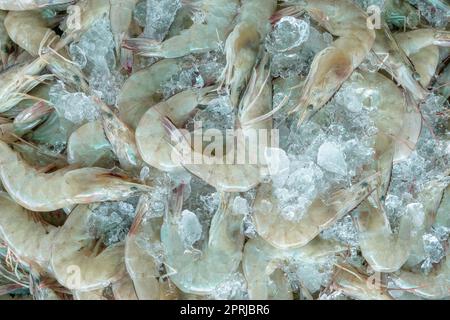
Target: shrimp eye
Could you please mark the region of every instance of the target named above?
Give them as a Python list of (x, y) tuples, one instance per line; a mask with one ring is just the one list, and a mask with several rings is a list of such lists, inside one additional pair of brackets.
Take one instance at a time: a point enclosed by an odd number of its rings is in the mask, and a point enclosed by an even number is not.
[(367, 182), (363, 182), (362, 185), (363, 189), (364, 188), (368, 187), (369, 184)]
[(413, 78), (417, 81), (419, 81), (421, 78), (420, 74), (418, 72), (414, 72), (413, 74)]
[(134, 186), (133, 186), (129, 189), (134, 192), (138, 191), (138, 188)]
[(307, 109), (311, 111), (312, 109), (313, 111), (314, 107), (311, 103), (310, 105), (308, 105)]

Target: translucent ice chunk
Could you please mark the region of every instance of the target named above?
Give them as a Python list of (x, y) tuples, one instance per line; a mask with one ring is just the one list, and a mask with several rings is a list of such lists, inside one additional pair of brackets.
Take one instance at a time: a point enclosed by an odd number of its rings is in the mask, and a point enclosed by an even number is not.
[(195, 128), (203, 128), (203, 130), (214, 129), (220, 130), (224, 132), (228, 129), (233, 129), (235, 124), (235, 110), (232, 106), (230, 100), (228, 96), (220, 96), (209, 103), (205, 109), (197, 113), (191, 121), (187, 124), (187, 128), (191, 130)]
[(186, 248), (192, 248), (195, 242), (201, 239), (202, 233), (202, 226), (199, 221), (195, 213), (188, 210), (183, 210), (179, 224), (179, 232)]
[(95, 238), (102, 239), (103, 243), (107, 246), (123, 241), (128, 233), (134, 219), (136, 206), (138, 199), (136, 198), (130, 198), (129, 200), (117, 202), (105, 202), (99, 205), (93, 210), (93, 214), (89, 216), (88, 224), (89, 226), (89, 233)]
[(318, 165), (324, 169), (331, 172), (344, 176), (347, 174), (347, 164), (345, 160), (345, 156), (339, 146), (334, 143), (330, 142), (324, 142), (320, 147), (318, 151), (317, 160)]
[(59, 116), (64, 118), (76, 124), (82, 124), (86, 122), (91, 122), (99, 118), (99, 113), (97, 105), (92, 99), (81, 92), (68, 92), (65, 88), (64, 83), (59, 82), (50, 88), (49, 96), (50, 100), (54, 106)]
[(271, 176), (274, 184), (278, 186), (282, 184), (285, 180), (289, 174), (290, 160), (286, 153), (283, 149), (277, 148), (266, 148), (264, 153), (266, 162), (267, 162), (269, 173)]
[(146, 13), (144, 35), (147, 38), (153, 39), (158, 41), (162, 41), (168, 33), (169, 29), (175, 18), (176, 13), (181, 6), (181, 0), (147, 0), (146, 9)]
[(308, 40), (310, 30), (308, 22), (291, 16), (287, 16), (280, 19), (275, 25), (273, 31), (269, 34), (268, 39), (268, 49), (277, 52), (283, 52), (294, 48), (299, 46), (303, 43)]
[(238, 196), (234, 198), (232, 207), (233, 211), (235, 214), (244, 215), (248, 215), (250, 211), (250, 209), (248, 203), (246, 199), (239, 196)]

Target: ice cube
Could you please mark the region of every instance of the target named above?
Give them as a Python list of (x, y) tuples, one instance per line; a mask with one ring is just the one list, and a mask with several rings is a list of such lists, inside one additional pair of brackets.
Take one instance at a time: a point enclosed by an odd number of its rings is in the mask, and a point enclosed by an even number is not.
[(320, 147), (318, 151), (317, 158), (317, 164), (324, 169), (331, 172), (344, 176), (347, 174), (347, 164), (345, 160), (345, 157), (342, 151), (338, 145), (332, 142), (324, 142)]
[(195, 243), (196, 242), (201, 239), (202, 235), (202, 227), (196, 214), (188, 210), (183, 210), (180, 221), (178, 226), (179, 228), (179, 233), (184, 244), (186, 248), (192, 248)]

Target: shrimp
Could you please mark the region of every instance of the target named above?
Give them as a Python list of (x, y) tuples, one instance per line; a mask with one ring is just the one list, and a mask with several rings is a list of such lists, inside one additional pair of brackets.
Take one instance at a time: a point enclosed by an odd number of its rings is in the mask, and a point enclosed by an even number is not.
[(275, 247), (282, 249), (305, 246), (323, 230), (327, 228), (361, 203), (377, 186), (377, 182), (379, 174), (375, 174), (348, 189), (344, 189), (336, 192), (326, 199), (316, 198), (299, 221), (295, 222), (285, 220), (279, 212), (277, 200), (273, 194), (271, 184), (263, 184), (258, 188), (253, 208), (256, 230), (261, 237)]
[(325, 0), (305, 0), (281, 11), (289, 14), (306, 11), (311, 17), (333, 35), (338, 37), (331, 46), (318, 53), (314, 59), (304, 85), (302, 94), (299, 103), (290, 113), (301, 112), (299, 124), (306, 120), (326, 104), (343, 83), (362, 62), (370, 51), (375, 40), (375, 32), (367, 27), (367, 14), (351, 1), (343, 0), (335, 3)]
[(136, 130), (136, 141), (139, 152), (145, 162), (160, 170), (168, 172), (174, 171), (182, 169), (179, 163), (174, 162), (171, 156), (171, 146), (166, 140), (165, 129), (161, 121), (161, 117), (167, 117), (173, 122), (175, 126), (180, 127), (188, 121), (199, 104), (204, 104), (208, 102), (209, 98), (208, 94), (211, 92), (211, 88), (205, 88), (200, 90), (187, 90), (173, 96), (167, 100), (159, 103), (148, 110), (142, 117)]
[(273, 0), (245, 0), (239, 11), (238, 23), (227, 39), (225, 45), (227, 64), (222, 76), (225, 85), (230, 88), (230, 97), (233, 105), (237, 105), (241, 92), (250, 78), (252, 69), (256, 62), (257, 56), (260, 50), (260, 43), (262, 42), (270, 27), (269, 20), (276, 7), (277, 1)]
[(139, 242), (141, 238), (151, 243), (158, 242), (160, 237), (161, 219), (144, 219), (150, 205), (149, 199), (144, 194), (141, 198), (136, 209), (136, 217), (134, 222), (126, 239), (125, 246), (125, 260), (126, 268), (133, 282), (137, 297), (141, 300), (160, 300), (161, 292), (160, 284), (158, 280), (159, 274), (159, 265), (154, 257), (144, 250)]
[(410, 254), (412, 243), (421, 239), (417, 237), (421, 234), (417, 231), (424, 222), (424, 216), (412, 216), (406, 213), (401, 219), (398, 233), (394, 235), (391, 230), (388, 220), (383, 208), (377, 208), (366, 201), (359, 210), (359, 214), (356, 219), (356, 223), (359, 233), (359, 238), (362, 255), (373, 269), (378, 272), (393, 272), (399, 270), (407, 260)]
[(49, 6), (60, 5), (64, 5), (69, 4), (75, 2), (72, 0), (0, 0), (0, 10), (16, 11), (35, 10), (44, 8)]
[(0, 11), (0, 56), (3, 66), (3, 68), (6, 68), (8, 64), (9, 56), (12, 50), (13, 44), (8, 34), (4, 24), (5, 19), (7, 15), (7, 11)]
[(14, 126), (15, 130), (18, 135), (23, 135), (31, 130), (43, 122), (48, 115), (55, 110), (46, 103), (42, 101), (40, 101), (25, 109), (16, 116), (14, 120)]
[[(347, 250), (344, 246), (317, 238), (303, 247), (293, 249), (283, 250), (273, 247), (261, 238), (250, 239), (245, 245), (243, 259), (242, 263), (245, 277), (247, 278), (249, 298), (253, 300), (282, 299), (292, 299), (292, 293), (287, 278), (280, 274), (280, 265), (294, 258), (300, 259), (304, 261), (310, 261), (319, 262), (333, 254)], [(271, 289), (271, 274), (273, 283), (277, 288)], [(274, 282), (273, 274), (276, 277)]]
[[(233, 134), (227, 133), (224, 143), (224, 153), (216, 149), (214, 155), (208, 154), (203, 150), (198, 150), (195, 141), (199, 139), (196, 135), (204, 137), (202, 132), (194, 131), (194, 149), (188, 141), (167, 118), (163, 119), (163, 123), (174, 144), (174, 156), (182, 165), (186, 169), (220, 191), (225, 192), (245, 192), (258, 185), (263, 179), (267, 166), (262, 154), (272, 143), (271, 139), (272, 119), (265, 116), (272, 110), (272, 91), (268, 66), (268, 56), (265, 55), (258, 66), (254, 71), (250, 80), (250, 84), (244, 94), (239, 110), (239, 120), (236, 129)], [(249, 159), (239, 159), (239, 155), (246, 157), (247, 153), (251, 155)], [(211, 139), (207, 135), (205, 139)], [(196, 162), (199, 158), (201, 163)]]
[(67, 160), (70, 165), (78, 165), (82, 167), (99, 166), (105, 168), (113, 168), (115, 161), (114, 155), (112, 151), (112, 147), (105, 134), (103, 128), (101, 121), (93, 121), (95, 122), (90, 122), (82, 126), (73, 132), (70, 136), (67, 143)]
[(121, 48), (123, 40), (129, 37), (128, 31), (132, 21), (133, 11), (138, 1), (139, 0), (110, 0), (111, 7), (110, 10), (110, 16), (111, 28), (114, 38), (116, 45), (116, 53), (122, 63), (122, 66), (129, 70), (131, 69), (132, 59), (130, 52)]
[(393, 300), (386, 288), (381, 283), (372, 283), (371, 278), (352, 267), (351, 265), (346, 264), (344, 265), (337, 265), (337, 270), (334, 275), (334, 279), (332, 285), (335, 290), (339, 291), (352, 298), (360, 300)]
[(47, 64), (43, 59), (39, 58), (31, 62), (28, 62), (16, 65), (4, 71), (0, 75), (0, 113), (3, 113), (13, 108), (18, 103), (26, 98), (26, 93), (27, 93), (42, 82), (53, 79), (53, 75), (48, 74), (38, 75), (43, 71)]
[(443, 299), (450, 296), (450, 260), (448, 255), (443, 263), (437, 270), (432, 271), (432, 273), (428, 275), (410, 272), (402, 270), (398, 275), (394, 274), (390, 276), (391, 279), (399, 288), (406, 289), (416, 295), (428, 299)]
[(134, 287), (133, 282), (129, 276), (125, 275), (123, 278), (116, 282), (112, 284), (112, 290), (116, 301), (117, 300), (138, 300)]
[(101, 240), (93, 239), (89, 232), (88, 218), (93, 214), (94, 206), (78, 205), (70, 214), (67, 220), (55, 236), (53, 247), (51, 251), (51, 266), (56, 279), (61, 284), (70, 290), (89, 291), (103, 288), (121, 279), (125, 274), (125, 268), (123, 258), (124, 246), (122, 242), (108, 247), (103, 250)]
[(70, 206), (74, 204), (86, 204), (94, 202), (111, 201), (124, 199), (138, 192), (150, 191), (150, 187), (131, 182), (126, 180), (119, 175), (115, 174), (108, 170), (99, 168), (86, 168), (70, 170), (69, 168), (58, 170), (52, 173), (41, 173), (27, 163), (5, 143), (0, 141), (0, 177), (4, 187), (16, 202), (26, 208), (33, 211), (51, 211)]
[(73, 290), (72, 292), (75, 300), (110, 300), (108, 296), (105, 293), (105, 288), (101, 288), (101, 289), (92, 290), (88, 291), (81, 291)]
[(106, 136), (111, 144), (112, 148), (120, 163), (121, 167), (128, 172), (139, 171), (142, 166), (143, 162), (138, 152), (136, 144), (135, 133), (106, 105), (99, 99), (95, 99), (100, 108), (102, 117), (103, 128)]
[(242, 256), (242, 251), (244, 243), (244, 237), (242, 233), (243, 223), (242, 215), (231, 210), (231, 201), (235, 198), (229, 194), (222, 194), (219, 207), (212, 220), (209, 232), (209, 238), (202, 251), (201, 257), (197, 259), (193, 256), (192, 252), (187, 252), (182, 238), (179, 233), (178, 223), (181, 213), (183, 193), (179, 188), (177, 193), (176, 204), (175, 208), (164, 217), (164, 221), (161, 231), (161, 239), (166, 251), (166, 259), (165, 264), (174, 270), (169, 276), (176, 286), (185, 293), (206, 294), (210, 293), (239, 267)]
[(55, 239), (58, 228), (46, 223), (38, 216), (33, 213), (28, 211), (17, 204), (4, 192), (0, 192), (0, 237), (6, 242), (7, 246), (11, 249), (22, 264), (44, 272), (51, 272), (50, 263), (50, 259), (51, 247)]
[(230, 26), (237, 13), (240, 1), (238, 0), (203, 0), (200, 4), (192, 3), (194, 9), (204, 14), (204, 22), (198, 22), (193, 24), (189, 29), (185, 30), (179, 35), (171, 38), (160, 43), (153, 40), (141, 38), (130, 39), (124, 41), (124, 46), (140, 55), (149, 57), (153, 56), (167, 58), (175, 58), (185, 56), (191, 53), (199, 53), (216, 50), (218, 49), (221, 42), (225, 41), (226, 37), (230, 31)]
[(38, 56), (43, 60), (47, 62), (50, 70), (56, 75), (63, 80), (82, 88), (83, 90), (87, 90), (88, 86), (80, 69), (73, 63), (70, 60), (67, 53), (61, 48), (60, 53), (50, 52), (43, 54), (44, 48), (50, 47), (52, 43), (59, 42), (59, 37), (51, 28), (51, 26), (46, 19), (45, 20), (39, 11), (10, 11), (5, 20), (5, 26), (8, 33), (12, 40), (22, 48), (34, 57)]
[(448, 176), (449, 172), (446, 172), (446, 177), (432, 180), (428, 183), (418, 195), (418, 202), (423, 205), (424, 213), (424, 217), (423, 222), (417, 230), (418, 235), (414, 239), (417, 241), (412, 241), (411, 246), (411, 251), (405, 266), (410, 267), (416, 266), (426, 258), (425, 250), (423, 246), (422, 236), (432, 226), (444, 196), (445, 191), (449, 184)]
[(420, 51), (422, 49), (429, 46), (433, 46), (450, 47), (450, 31), (446, 31), (434, 29), (419, 29), (403, 33), (399, 33), (395, 34), (395, 38), (398, 43), (401, 47), (405, 53), (405, 54), (409, 56)]
[[(396, 143), (396, 149), (394, 159), (397, 162), (408, 158), (413, 151), (421, 133), (422, 125), (422, 117), (417, 102), (409, 96), (411, 95), (406, 93), (407, 103), (407, 107), (403, 124), (403, 129), (400, 133), (398, 143)], [(416, 52), (409, 54), (409, 57), (415, 67), (417, 73), (420, 77), (419, 83), (424, 87), (428, 87), (436, 71), (439, 61), (439, 50), (437, 46), (432, 45), (423, 48)], [(402, 48), (407, 46), (408, 40), (398, 42)]]
[(135, 130), (141, 118), (150, 107), (163, 100), (162, 88), (163, 84), (170, 80), (174, 76), (180, 73), (183, 69), (183, 61), (180, 59), (165, 59), (160, 61), (148, 68), (139, 71), (133, 74), (124, 84), (119, 95), (117, 103), (121, 119), (129, 126)]

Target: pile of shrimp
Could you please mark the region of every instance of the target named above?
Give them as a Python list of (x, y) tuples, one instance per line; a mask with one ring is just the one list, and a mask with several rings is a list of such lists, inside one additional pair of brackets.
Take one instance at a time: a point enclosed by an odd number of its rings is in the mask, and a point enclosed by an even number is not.
[[(432, 6), (448, 19), (450, 7), (447, 1), (283, 0), (0, 0), (0, 299), (78, 300), (277, 299), (293, 300), (356, 299), (448, 299), (450, 295), (450, 258), (448, 254), (450, 227), (450, 23), (438, 23), (417, 9)], [(101, 63), (92, 60), (101, 48), (82, 53), (88, 43), (112, 42)], [(288, 23), (294, 24), (282, 35), (298, 44), (277, 51), (275, 35)], [(346, 153), (335, 151), (339, 133), (340, 127), (353, 145)], [(298, 40), (293, 26), (310, 28), (310, 35)], [(78, 119), (71, 117), (82, 102), (90, 113)], [(280, 57), (292, 62), (284, 72), (278, 72)], [(364, 159), (352, 160), (351, 151), (366, 150)], [(257, 155), (257, 161), (238, 160), (242, 154)], [(107, 30), (100, 38), (85, 40), (100, 30)], [(430, 244), (439, 249), (438, 257), (430, 255)], [(329, 138), (316, 148), (316, 140), (325, 135)], [(226, 134), (226, 142), (216, 140), (216, 133)], [(401, 203), (393, 214), (393, 198)], [(255, 132), (260, 133), (257, 144), (252, 139)], [(115, 87), (100, 87), (111, 80)], [(361, 101), (355, 111), (354, 99)]]

